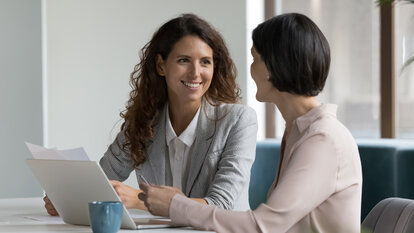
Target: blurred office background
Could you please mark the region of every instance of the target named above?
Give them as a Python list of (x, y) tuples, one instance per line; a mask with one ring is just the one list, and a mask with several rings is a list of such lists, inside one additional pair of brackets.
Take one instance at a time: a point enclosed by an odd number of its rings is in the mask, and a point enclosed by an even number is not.
[[(61, 149), (84, 147), (91, 160), (99, 160), (118, 132), (122, 122), (119, 113), (123, 110), (129, 94), (129, 75), (139, 58), (139, 51), (161, 24), (182, 13), (195, 13), (213, 24), (223, 34), (238, 69), (238, 80), (243, 96), (243, 103), (252, 106), (258, 114), (259, 125), (258, 140), (266, 138), (266, 107), (255, 100), (256, 87), (249, 74), (250, 63), (251, 31), (256, 25), (264, 20), (267, 0), (212, 0), (208, 1), (192, 0), (127, 0), (123, 1), (103, 0), (0, 0), (0, 176), (0, 198), (42, 196), (42, 190), (25, 163), (25, 159), (31, 157), (23, 141)], [(380, 25), (379, 9), (374, 0), (367, 1), (351, 0), (274, 0), (272, 5), (274, 14), (299, 11), (314, 20), (324, 33), (331, 45), (332, 61), (330, 75), (324, 91), (320, 97), (321, 101), (339, 104), (338, 117), (351, 131), (355, 138), (380, 138)], [(414, 54), (414, 32), (411, 28), (414, 21), (414, 4), (395, 4), (395, 11), (395, 107), (395, 138), (414, 138), (414, 116), (411, 112), (414, 107), (414, 63), (401, 73), (402, 65), (406, 59)], [(283, 135), (284, 123), (276, 110), (274, 118), (274, 137)], [(136, 178), (132, 174), (127, 183), (136, 187)]]

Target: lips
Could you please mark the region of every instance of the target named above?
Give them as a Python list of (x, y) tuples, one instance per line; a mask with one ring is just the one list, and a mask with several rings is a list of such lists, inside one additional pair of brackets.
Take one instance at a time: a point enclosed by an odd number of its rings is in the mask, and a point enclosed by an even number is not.
[(200, 86), (201, 86), (202, 82), (189, 82), (181, 81), (184, 85), (190, 88), (196, 88)]

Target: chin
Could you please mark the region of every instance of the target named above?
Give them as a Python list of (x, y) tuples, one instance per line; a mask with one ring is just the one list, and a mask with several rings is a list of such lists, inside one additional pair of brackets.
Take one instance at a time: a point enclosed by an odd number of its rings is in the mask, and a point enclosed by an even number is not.
[(256, 100), (260, 102), (265, 102), (265, 101), (260, 95), (256, 94)]
[(192, 95), (194, 96), (190, 96), (186, 99), (190, 102), (194, 102), (201, 101), (201, 100), (203, 96), (199, 96), (199, 95), (196, 96)]

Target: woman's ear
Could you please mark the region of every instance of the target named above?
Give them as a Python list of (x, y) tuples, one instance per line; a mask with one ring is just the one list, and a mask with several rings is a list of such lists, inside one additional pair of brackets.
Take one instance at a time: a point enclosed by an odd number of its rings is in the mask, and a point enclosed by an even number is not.
[(164, 60), (162, 58), (160, 54), (157, 55), (156, 68), (158, 75), (162, 76), (166, 76), (165, 75)]

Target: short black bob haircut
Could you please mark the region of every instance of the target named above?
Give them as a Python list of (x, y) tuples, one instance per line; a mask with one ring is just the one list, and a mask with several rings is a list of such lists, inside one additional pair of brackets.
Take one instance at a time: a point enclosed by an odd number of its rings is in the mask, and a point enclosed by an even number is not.
[(270, 75), (269, 80), (279, 91), (304, 96), (317, 96), (323, 89), (329, 72), (330, 62), (330, 49), (327, 41), (323, 34), (313, 21), (307, 17), (303, 15), (295, 13), (289, 13), (274, 17), (260, 24), (254, 29), (252, 34), (253, 44), (256, 50), (265, 63)]

